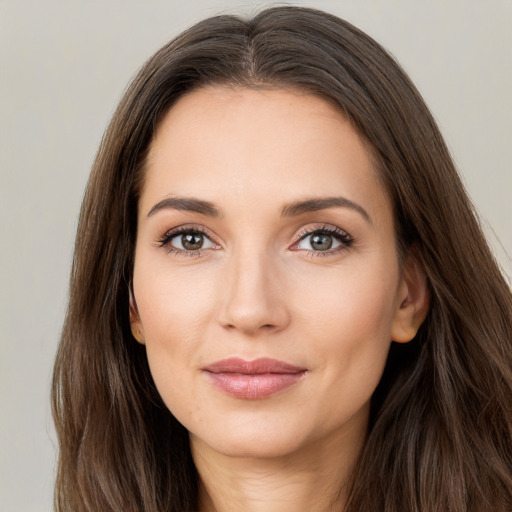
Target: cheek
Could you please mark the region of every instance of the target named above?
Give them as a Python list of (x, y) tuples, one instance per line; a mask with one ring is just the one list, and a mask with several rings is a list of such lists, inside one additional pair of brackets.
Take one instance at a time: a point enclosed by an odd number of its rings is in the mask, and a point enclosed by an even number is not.
[(291, 284), (289, 296), (296, 297), (295, 304), (298, 311), (296, 318), (304, 320), (304, 324), (314, 328), (321, 338), (330, 339), (334, 336), (340, 340), (357, 338), (361, 340), (369, 340), (384, 338), (389, 340), (395, 307), (398, 278), (398, 269), (391, 265), (385, 265), (379, 261), (372, 264), (350, 265), (327, 272), (323, 268), (320, 272), (315, 269), (309, 272), (296, 273), (301, 277)]
[(390, 332), (391, 328), (390, 308), (385, 303), (369, 302), (358, 296), (357, 300), (341, 301), (336, 308), (329, 309), (325, 307), (318, 314), (323, 314), (323, 320), (318, 328), (314, 330), (316, 350), (325, 365), (326, 371), (333, 381), (343, 380), (343, 388), (352, 387), (369, 387), (371, 393), (380, 380), (391, 342)]
[(311, 287), (309, 292), (300, 303), (301, 312), (295, 316), (301, 319), (302, 324), (299, 330), (307, 334), (311, 346), (307, 348), (309, 354), (317, 360), (325, 383), (332, 390), (324, 395), (326, 400), (321, 407), (332, 407), (333, 399), (338, 403), (338, 399), (342, 397), (345, 406), (350, 409), (359, 407), (370, 398), (382, 375), (391, 342), (391, 327), (393, 318), (397, 278), (395, 273), (391, 271), (387, 277), (368, 271), (360, 273), (354, 268), (336, 280), (323, 280), (323, 287)]
[[(215, 287), (206, 276), (199, 276), (196, 268), (195, 275), (189, 270), (171, 273), (165, 263), (159, 266), (153, 259), (149, 272), (142, 257), (137, 263), (134, 274), (134, 292), (143, 329), (146, 349), (150, 370), (158, 390), (169, 408), (186, 390), (193, 391), (187, 383), (193, 369), (199, 367), (201, 362), (198, 357), (204, 336), (205, 328), (211, 317), (211, 305), (214, 295), (213, 291)], [(177, 387), (176, 383), (184, 384)]]
[(164, 257), (147, 261), (142, 258), (136, 263), (134, 275), (134, 289), (138, 308), (147, 341), (158, 344), (168, 344), (168, 340), (171, 336), (174, 341), (173, 346), (180, 340), (186, 341), (204, 322), (205, 318), (208, 314), (214, 294), (215, 285), (212, 281), (212, 274), (193, 266), (174, 271)]

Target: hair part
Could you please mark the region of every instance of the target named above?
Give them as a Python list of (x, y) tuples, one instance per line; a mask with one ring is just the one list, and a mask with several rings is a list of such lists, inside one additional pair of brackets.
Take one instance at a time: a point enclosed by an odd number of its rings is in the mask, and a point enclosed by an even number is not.
[(368, 144), (377, 170), (393, 203), (400, 254), (412, 246), (425, 270), (431, 294), (431, 309), (415, 340), (405, 345), (392, 344), (384, 376), (374, 395), (367, 442), (351, 480), (347, 512), (503, 511), (512, 509), (512, 297), (483, 236), (471, 204), (436, 125), (420, 95), (397, 63), (371, 38), (343, 20), (319, 11), (296, 7), (267, 8), (251, 20), (222, 15), (198, 23), (165, 46), (146, 63), (124, 95), (103, 138), (93, 166), (80, 216), (71, 276), (69, 304), (53, 376), (53, 411), (60, 447), (55, 499), (57, 511), (193, 511), (197, 506), (197, 477), (188, 444), (188, 434), (167, 409), (153, 384), (144, 348), (131, 335), (129, 321), (129, 288), (132, 277), (138, 202), (144, 181), (144, 164), (150, 144), (162, 117), (180, 97), (200, 87), (215, 85), (292, 88), (315, 94), (334, 104), (349, 120)]

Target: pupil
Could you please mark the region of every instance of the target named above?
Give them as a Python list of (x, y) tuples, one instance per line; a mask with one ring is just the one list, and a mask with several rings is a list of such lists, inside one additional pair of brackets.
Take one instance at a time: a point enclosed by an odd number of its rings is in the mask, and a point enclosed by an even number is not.
[(327, 250), (331, 248), (332, 244), (332, 236), (327, 234), (316, 234), (312, 236), (311, 243), (312, 248), (316, 250)]
[(182, 244), (185, 249), (190, 250), (196, 250), (201, 248), (203, 244), (203, 234), (187, 234), (182, 236)]

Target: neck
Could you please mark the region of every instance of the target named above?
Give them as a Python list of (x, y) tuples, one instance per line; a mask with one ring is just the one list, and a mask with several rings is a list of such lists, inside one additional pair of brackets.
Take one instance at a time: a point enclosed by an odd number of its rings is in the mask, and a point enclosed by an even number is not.
[(247, 512), (320, 512), (343, 511), (345, 507), (347, 483), (364, 440), (362, 435), (347, 448), (347, 443), (335, 439), (330, 442), (317, 443), (295, 453), (275, 458), (240, 458), (228, 456), (215, 451), (198, 439), (191, 436), (191, 444), (194, 460), (200, 477), (199, 512), (233, 512), (243, 510)]

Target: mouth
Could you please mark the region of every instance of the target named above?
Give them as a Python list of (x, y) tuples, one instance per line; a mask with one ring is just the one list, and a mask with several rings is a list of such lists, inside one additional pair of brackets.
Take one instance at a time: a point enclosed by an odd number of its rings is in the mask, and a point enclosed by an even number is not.
[(219, 361), (207, 366), (202, 369), (214, 387), (228, 395), (241, 399), (252, 400), (263, 399), (290, 387), (300, 381), (306, 373), (308, 369), (295, 366), (278, 360), (267, 358), (262, 358), (251, 361), (246, 361), (239, 358), (230, 358)]

